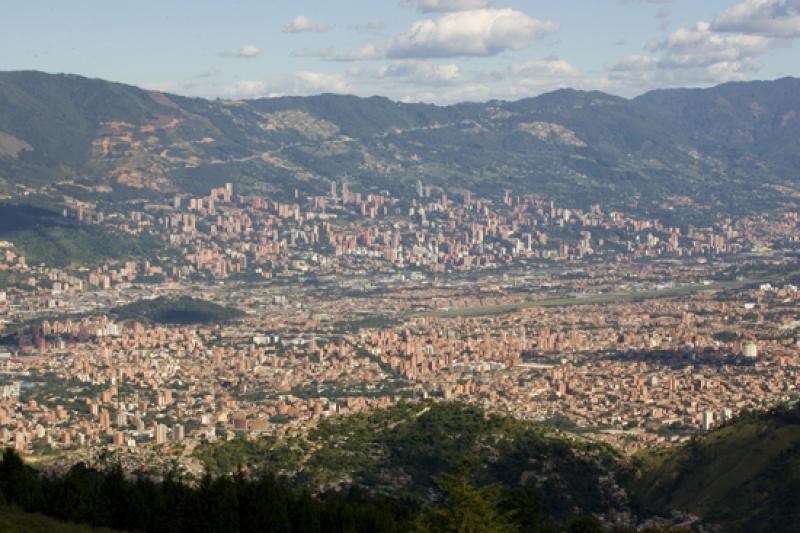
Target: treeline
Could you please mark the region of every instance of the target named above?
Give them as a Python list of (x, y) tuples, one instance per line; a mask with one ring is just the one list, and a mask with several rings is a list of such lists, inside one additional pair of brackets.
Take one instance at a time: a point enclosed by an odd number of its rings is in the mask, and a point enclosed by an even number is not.
[(358, 488), (315, 496), (268, 474), (252, 477), (241, 475), (206, 477), (194, 486), (169, 476), (159, 483), (143, 476), (130, 478), (118, 466), (102, 473), (79, 464), (62, 475), (46, 475), (26, 465), (14, 450), (6, 449), (0, 463), (0, 508), (11, 505), (30, 513), (38, 513), (63, 521), (119, 530), (161, 533), (245, 532), (278, 533), (544, 533), (564, 531), (571, 533), (608, 531), (593, 517), (577, 517), (566, 525), (556, 523), (548, 513), (544, 501), (535, 489), (521, 487), (505, 491), (498, 485), (475, 487), (467, 462), (452, 474), (442, 475), (436, 482), (441, 491), (439, 505), (424, 506), (409, 500), (369, 494)]
[(7, 449), (0, 464), (0, 502), (16, 506), (28, 512), (39, 513), (67, 522), (81, 523), (127, 531), (166, 532), (264, 532), (297, 533), (332, 532), (409, 532), (416, 509), (405, 502), (388, 498), (368, 496), (357, 491), (315, 498), (306, 491), (295, 489), (269, 475), (250, 478), (236, 476), (207, 477), (194, 487), (168, 475), (161, 483), (144, 477), (128, 478), (119, 466), (103, 473), (78, 464), (62, 476), (51, 476), (40, 473), (26, 465), (13, 450)]

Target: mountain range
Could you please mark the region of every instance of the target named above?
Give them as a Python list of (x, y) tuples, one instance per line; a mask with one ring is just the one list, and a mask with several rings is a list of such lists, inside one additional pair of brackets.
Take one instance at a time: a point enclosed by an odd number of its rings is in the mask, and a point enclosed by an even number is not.
[(412, 194), (417, 180), (458, 192), (463, 187), (494, 197), (504, 190), (539, 194), (585, 206), (595, 202), (637, 210), (704, 212), (737, 212), (779, 207), (800, 193), (800, 79), (729, 83), (706, 89), (657, 90), (629, 100), (607, 94), (566, 89), (513, 102), (495, 101), (444, 106), (398, 103), (382, 97), (332, 95), (232, 100), (189, 98), (75, 75), (0, 71), (0, 192), (12, 197), (34, 193), (105, 199), (185, 193), (201, 194), (230, 180), (243, 192), (289, 198), (296, 188), (304, 194), (327, 193), (331, 180), (348, 180), (352, 190), (389, 191), (400, 196)]

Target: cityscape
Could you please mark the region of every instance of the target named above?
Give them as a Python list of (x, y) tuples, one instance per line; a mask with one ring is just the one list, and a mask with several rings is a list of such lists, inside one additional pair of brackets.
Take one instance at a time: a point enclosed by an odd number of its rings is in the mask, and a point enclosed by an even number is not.
[(794, 533), (800, 520), (800, 76), (795, 49), (800, 33), (800, 0), (606, 0), (595, 3), (453, 0), (212, 2), (66, 3), (1, 0), (0, 58), (0, 533)]
[[(133, 235), (148, 234), (169, 244), (171, 255), (148, 260), (105, 263), (88, 272), (28, 265), (23, 253), (7, 242), (3, 267), (26, 278), (23, 287), (2, 292), (6, 323), (24, 325), (8, 338), (3, 357), (4, 378), (1, 440), (19, 451), (47, 453), (55, 450), (93, 457), (108, 446), (155, 471), (173, 454), (188, 470), (199, 468), (190, 452), (199, 442), (299, 432), (320, 420), (419, 398), (458, 399), (530, 420), (555, 420), (633, 453), (643, 446), (686, 442), (696, 429), (708, 430), (741, 412), (792, 398), (800, 383), (799, 287), (784, 280), (796, 274), (800, 224), (798, 211), (726, 220), (704, 227), (676, 227), (596, 206), (586, 211), (532, 195), (504, 195), (499, 202), (463, 190), (457, 199), (418, 180), (410, 199), (349, 192), (347, 182), (331, 181), (329, 195), (299, 198), (292, 204), (236, 194), (232, 182), (201, 197), (175, 196), (168, 205), (150, 204), (125, 212), (104, 212), (95, 205), (68, 201), (62, 215), (86, 224), (106, 224)], [(114, 307), (141, 300), (181, 297), (217, 302), (244, 311), (243, 318), (223, 324), (156, 325), (114, 319)]]

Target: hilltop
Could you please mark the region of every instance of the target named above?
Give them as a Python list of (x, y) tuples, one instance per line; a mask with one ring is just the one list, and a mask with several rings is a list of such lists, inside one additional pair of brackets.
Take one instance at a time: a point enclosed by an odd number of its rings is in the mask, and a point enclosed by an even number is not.
[(222, 441), (201, 446), (195, 453), (213, 475), (240, 470), (257, 472), (265, 470), (288, 477), (314, 491), (335, 490), (355, 486), (371, 492), (426, 502), (436, 498), (438, 478), (457, 469), (464, 459), (476, 464), (475, 479), (482, 485), (498, 483), (507, 490), (518, 488), (541, 507), (544, 514), (559, 520), (591, 513), (605, 514), (625, 510), (627, 501), (615, 480), (625, 471), (616, 452), (608, 446), (583, 440), (545, 425), (486, 413), (481, 408), (457, 403), (425, 402), (402, 404), (386, 409), (326, 420), (301, 438)]
[(411, 192), (416, 179), (457, 190), (462, 187), (497, 195), (505, 189), (532, 192), (585, 205), (596, 201), (648, 211), (682, 206), (690, 210), (746, 210), (780, 206), (785, 194), (796, 194), (800, 154), (800, 79), (787, 78), (768, 82), (729, 83), (708, 89), (654, 91), (630, 100), (598, 92), (562, 90), (514, 102), (495, 101), (447, 106), (397, 103), (381, 97), (364, 98), (329, 94), (310, 97), (268, 98), (238, 101), (188, 98), (80, 76), (26, 72), (0, 72), (0, 189), (13, 197), (28, 191), (101, 201), (180, 192), (201, 193), (232, 180), (240, 191), (290, 197), (295, 187), (304, 193), (327, 192), (330, 181), (349, 176), (353, 189)]
[(171, 298), (165, 297), (141, 300), (109, 310), (110, 314), (121, 320), (142, 320), (148, 322), (163, 324), (215, 324), (225, 322), (243, 316), (243, 312), (237, 309), (223, 306), (209, 301), (188, 297)]

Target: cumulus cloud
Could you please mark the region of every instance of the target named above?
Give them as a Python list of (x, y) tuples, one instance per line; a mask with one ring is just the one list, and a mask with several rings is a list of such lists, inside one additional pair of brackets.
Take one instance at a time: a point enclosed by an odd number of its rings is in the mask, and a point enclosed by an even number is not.
[(220, 54), (223, 57), (229, 57), (243, 59), (252, 59), (257, 57), (263, 52), (257, 46), (250, 44), (246, 44), (241, 46), (238, 50), (232, 51), (225, 51)]
[(508, 78), (510, 82), (502, 94), (507, 98), (514, 98), (527, 97), (537, 94), (562, 88), (589, 89), (593, 90), (604, 89), (609, 85), (608, 79), (604, 77), (589, 76), (570, 63), (557, 57), (543, 58), (513, 63), (505, 72), (498, 73), (502, 77)]
[(355, 67), (348, 71), (349, 76), (383, 80), (429, 86), (448, 85), (460, 82), (463, 78), (461, 68), (455, 64), (434, 64), (423, 61), (404, 60), (394, 62), (378, 67)]
[(559, 24), (551, 21), (544, 21), (531, 17), (524, 13), (511, 9), (479, 9), (446, 14), (436, 19), (428, 19), (415, 22), (409, 30), (382, 43), (376, 44), (369, 44), (358, 49), (338, 56), (338, 60), (403, 59), (418, 58), (479, 57), (494, 56), (506, 50), (518, 50), (524, 48), (529, 40), (559, 31)]
[(340, 75), (306, 71), (302, 71), (287, 75), (274, 77), (266, 80), (243, 80), (225, 89), (225, 95), (232, 98), (243, 98), (272, 97), (294, 95), (298, 96), (325, 93), (353, 93), (353, 87)]
[(331, 27), (308, 18), (302, 15), (299, 15), (290, 21), (282, 27), (282, 32), (296, 34), (294, 33), (315, 32), (319, 33), (329, 31)]
[(489, 7), (495, 3), (491, 0), (402, 0), (400, 4), (409, 7), (413, 7), (424, 13), (441, 12), (452, 12), (474, 10)]
[(739, 34), (720, 34), (712, 31), (709, 23), (700, 21), (694, 28), (680, 28), (651, 46), (652, 50), (664, 52), (659, 62), (662, 67), (704, 67), (718, 63), (746, 61), (762, 54), (769, 49), (769, 40), (763, 36)]
[(571, 64), (566, 61), (556, 58), (547, 58), (514, 63), (510, 66), (510, 74), (515, 77), (574, 77), (580, 75), (580, 71)]
[(444, 90), (440, 89), (434, 90), (430, 89), (416, 90), (411, 93), (400, 93), (399, 100), (406, 103), (424, 102), (442, 104), (451, 104), (472, 101), (470, 102), (485, 101), (497, 96), (496, 89), (488, 85), (479, 83), (468, 83), (464, 84), (455, 85)]
[(610, 68), (609, 78), (613, 81), (646, 88), (666, 86), (698, 85), (747, 80), (749, 75), (760, 68), (758, 58), (768, 50), (770, 45), (769, 39), (756, 35), (715, 33), (708, 22), (699, 22), (696, 26), (679, 28), (664, 38), (648, 45), (651, 54), (637, 54), (626, 56)]
[(782, 38), (795, 38), (800, 37), (800, 0), (745, 0), (725, 10), (714, 20), (712, 27), (716, 32), (736, 32)]

